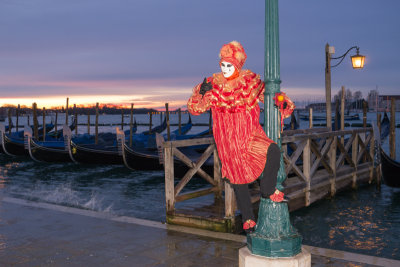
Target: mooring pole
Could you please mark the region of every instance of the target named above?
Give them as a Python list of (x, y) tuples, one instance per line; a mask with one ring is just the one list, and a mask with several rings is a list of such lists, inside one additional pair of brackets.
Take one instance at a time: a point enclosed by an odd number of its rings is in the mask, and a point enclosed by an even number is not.
[(134, 105), (132, 102), (130, 112), (130, 127), (129, 142), (129, 146), (132, 147), (132, 143), (133, 131), (133, 111)]
[(168, 103), (165, 103), (166, 113), (167, 129), (167, 138), (169, 142), (170, 140), (170, 125), (169, 116)]
[[(268, 198), (268, 199), (261, 198), (260, 203), (257, 225), (255, 232), (247, 235), (247, 242), (248, 248), (252, 254), (268, 257), (280, 258), (281, 257), (293, 257), (301, 252), (301, 246), (302, 238), (290, 223), (288, 207), (287, 202), (274, 202)], [(280, 115), (278, 110), (274, 105), (274, 97), (276, 93), (280, 92), (280, 64), (279, 33), (278, 0), (265, 0), (265, 57), (264, 80), (265, 84), (264, 101), (264, 129), (268, 137), (274, 141), (281, 147), (281, 133)], [(283, 155), (281, 150), (280, 167), (278, 174), (276, 188), (281, 191), (284, 189), (282, 183), (286, 178), (286, 174), (284, 168)]]
[(75, 120), (74, 118), (75, 129), (75, 133), (77, 136), (78, 132), (78, 116), (76, 104), (74, 104), (74, 116)]
[(396, 160), (396, 150), (395, 131), (395, 99), (393, 98), (391, 98), (390, 120), (390, 130), (389, 139), (390, 153), (390, 157), (394, 160)]
[(43, 141), (45, 141), (46, 132), (46, 128), (45, 117), (46, 119), (45, 112), (45, 107), (43, 107), (43, 115), (42, 113), (43, 121)]
[(18, 132), (19, 117), (20, 108), (20, 104), (19, 103), (16, 111), (16, 132)]
[(68, 127), (68, 111), (69, 99), (67, 96), (66, 102), (65, 117), (65, 123)]
[(55, 113), (55, 132), (57, 132), (57, 129), (58, 125), (57, 127), (58, 123), (58, 112), (56, 108)]
[(96, 106), (96, 107), (95, 111), (96, 109), (95, 124), (95, 143), (97, 146), (98, 142), (98, 126), (99, 110), (99, 104), (97, 101)]
[(12, 123), (12, 118), (11, 118), (12, 116), (11, 111), (12, 113), (11, 108), (8, 108), (8, 125), (9, 129), (8, 130), (10, 135), (11, 135)]
[(124, 110), (122, 106), (121, 111), (121, 130), (123, 130), (124, 124)]
[(37, 141), (38, 139), (38, 127), (37, 110), (37, 104), (35, 103), (33, 103), (33, 117), (34, 133), (34, 137)]

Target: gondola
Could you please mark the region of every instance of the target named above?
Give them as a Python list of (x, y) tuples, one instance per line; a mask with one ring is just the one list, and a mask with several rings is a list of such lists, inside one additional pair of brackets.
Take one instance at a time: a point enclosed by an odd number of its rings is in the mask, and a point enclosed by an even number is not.
[[(160, 153), (160, 149), (130, 147), (125, 141), (124, 133), (117, 128), (117, 134), (118, 142), (125, 166), (133, 170), (164, 170), (164, 165), (163, 165)], [(193, 147), (186, 147), (178, 149), (183, 153), (194, 161), (201, 156), (201, 152), (198, 152), (204, 150), (203, 146), (195, 146)], [(189, 169), (186, 164), (176, 159), (174, 161), (174, 172), (178, 177), (182, 177)], [(170, 140), (186, 140), (191, 138), (212, 137), (208, 130), (198, 134), (178, 136)], [(213, 172), (213, 160), (211, 156), (205, 163), (202, 168), (205, 171), (210, 174)], [(158, 134), (156, 138), (159, 142), (163, 142), (164, 137)]]
[(400, 162), (396, 161), (392, 159), (386, 154), (382, 148), (380, 148), (381, 164), (382, 172), (382, 176), (384, 183), (388, 186), (393, 187), (400, 188)]
[[(23, 131), (14, 132), (10, 134), (6, 134), (4, 127), (4, 126), (0, 125), (0, 134), (1, 138), (0, 138), (2, 149), (5, 154), (13, 156), (26, 155), (28, 156), (28, 151), (25, 150), (24, 145), (24, 131), (22, 130)], [(47, 133), (51, 131), (54, 127), (53, 121), (49, 124), (45, 124), (45, 132)], [(38, 129), (39, 136), (39, 140), (43, 135), (43, 127)]]
[[(63, 133), (64, 129), (59, 130), (55, 132), (55, 135), (47, 135), (45, 141), (34, 140), (32, 136), (32, 128), (25, 126), (24, 136), (25, 140), (24, 139), (25, 148), (28, 152), (30, 156), (34, 161), (43, 162), (72, 162), (72, 161), (67, 150), (65, 150), (64, 139), (62, 133)], [(74, 123), (69, 126), (69, 130), (74, 130)], [(61, 136), (57, 138), (52, 136)]]
[[(72, 161), (76, 163), (95, 164), (123, 164), (123, 159), (121, 153), (119, 153), (118, 148), (116, 135), (112, 133), (102, 133), (98, 134), (98, 141), (96, 145), (94, 135), (85, 135), (77, 137), (72, 138), (71, 131), (66, 130), (64, 134), (65, 142), (65, 148), (68, 152)], [(153, 128), (154, 133), (164, 131), (167, 126), (166, 119), (164, 119), (164, 122), (160, 125)], [(129, 130), (124, 132), (127, 133), (131, 131)]]

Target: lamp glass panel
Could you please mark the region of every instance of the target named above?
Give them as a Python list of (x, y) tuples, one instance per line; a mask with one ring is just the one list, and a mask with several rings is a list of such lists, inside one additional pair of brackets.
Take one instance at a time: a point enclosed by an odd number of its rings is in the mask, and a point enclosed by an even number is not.
[(356, 56), (351, 56), (352, 65), (354, 69), (359, 69), (363, 68), (365, 59), (365, 56), (359, 55), (354, 55)]

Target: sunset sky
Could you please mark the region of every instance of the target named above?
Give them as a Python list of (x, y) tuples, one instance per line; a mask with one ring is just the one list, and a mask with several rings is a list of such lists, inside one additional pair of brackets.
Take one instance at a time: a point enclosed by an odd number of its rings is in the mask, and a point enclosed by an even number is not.
[[(0, 0), (0, 106), (6, 104), (21, 104), (30, 106), (33, 102), (46, 107), (64, 105), (67, 96), (72, 104), (93, 104), (97, 102), (129, 105), (134, 102), (135, 107), (163, 107), (165, 102), (169, 102), (171, 107), (185, 107), (194, 85), (201, 82), (204, 77), (220, 71), (218, 65), (218, 52), (223, 44), (233, 40), (241, 41), (249, 58), (244, 67), (263, 75), (264, 61), (264, 1), (216, 0), (169, 0), (165, 1), (159, 0)], [(370, 90), (378, 89), (381, 94), (400, 94), (399, 80), (400, 68), (398, 49), (400, 39), (399, 0), (338, 0), (334, 1), (312, 0), (280, 0), (279, 5), (280, 15), (281, 90), (286, 92), (296, 101), (307, 100), (312, 101), (324, 99), (324, 47), (327, 42), (336, 48), (336, 56), (340, 56), (349, 48), (357, 44), (360, 48), (360, 54), (367, 56), (364, 70), (352, 70), (350, 61), (351, 52), (340, 66), (332, 69), (332, 95), (336, 94), (342, 85), (353, 91), (361, 91), (365, 98)]]

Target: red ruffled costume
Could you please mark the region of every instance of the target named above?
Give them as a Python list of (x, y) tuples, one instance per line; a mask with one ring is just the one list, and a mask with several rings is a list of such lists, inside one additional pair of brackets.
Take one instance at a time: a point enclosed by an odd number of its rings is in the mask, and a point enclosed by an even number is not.
[[(225, 78), (222, 73), (217, 73), (212, 76), (207, 78), (207, 82), (211, 82), (212, 86), (212, 90), (206, 92), (203, 96), (200, 92), (201, 84), (198, 84), (193, 90), (193, 94), (188, 101), (187, 106), (190, 113), (194, 115), (198, 115), (206, 111), (211, 107), (213, 120), (213, 133), (220, 159), (222, 163), (222, 177), (228, 178), (232, 184), (247, 184), (252, 182), (258, 178), (263, 171), (265, 166), (268, 148), (273, 141), (267, 137), (259, 122), (260, 110), (259, 105), (259, 101), (264, 102), (264, 84), (259, 75), (254, 73), (249, 70), (241, 70), (244, 63), (247, 57), (242, 46), (238, 42), (234, 41), (223, 46), (219, 55), (221, 59), (220, 63), (224, 61), (232, 63), (235, 67), (235, 72), (231, 77)], [(293, 102), (285, 95), (284, 100), (288, 105), (290, 110), (289, 117), (294, 108)], [(285, 118), (288, 114), (281, 114)]]
[(242, 70), (237, 78), (233, 80), (227, 80), (222, 73), (214, 74), (206, 80), (212, 83), (213, 89), (205, 94), (204, 97), (199, 93), (200, 89), (200, 84), (194, 88), (192, 97), (188, 101), (188, 109), (191, 114), (198, 115), (211, 108), (213, 120), (213, 133), (220, 159), (222, 163), (222, 176), (228, 178), (232, 184), (245, 184), (250, 183), (257, 179), (261, 174), (264, 168), (266, 160), (266, 154), (269, 146), (273, 141), (267, 137), (259, 122), (260, 110), (258, 102), (263, 100), (264, 85), (259, 76), (248, 70)]

